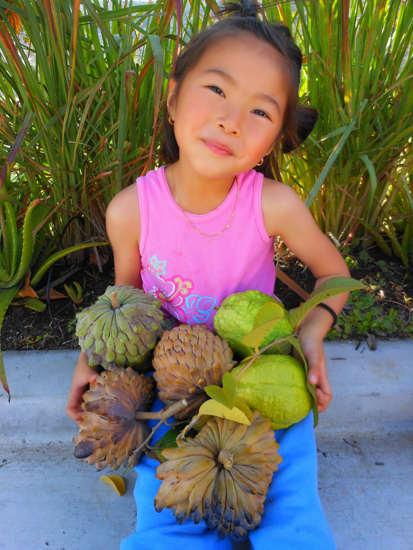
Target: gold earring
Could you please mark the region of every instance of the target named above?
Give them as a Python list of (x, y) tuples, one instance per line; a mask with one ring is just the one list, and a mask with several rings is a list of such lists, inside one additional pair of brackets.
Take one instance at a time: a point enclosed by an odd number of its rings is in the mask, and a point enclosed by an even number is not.
[(256, 166), (260, 166), (264, 163), (264, 159), (263, 157), (259, 163), (258, 162)]
[(168, 122), (172, 125), (174, 125), (174, 121), (171, 116), (172, 115), (169, 115), (168, 120)]

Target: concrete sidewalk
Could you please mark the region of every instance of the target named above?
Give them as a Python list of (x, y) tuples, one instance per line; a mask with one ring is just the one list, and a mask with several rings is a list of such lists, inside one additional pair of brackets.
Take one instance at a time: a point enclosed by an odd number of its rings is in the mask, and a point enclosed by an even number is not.
[[(74, 459), (72, 439), (78, 428), (64, 413), (68, 391), (78, 355), (77, 351), (52, 352), (5, 352), (4, 358), (12, 395), (10, 405), (5, 394), (0, 395), (0, 487), (0, 550), (39, 550), (45, 548), (56, 550), (117, 550), (123, 537), (134, 531), (136, 511), (133, 495), (135, 472), (126, 473), (127, 493), (120, 499), (106, 484), (99, 482), (100, 474), (91, 467)], [(373, 352), (363, 345), (356, 351), (354, 343), (326, 343), (325, 348), (334, 399), (327, 412), (322, 415), (316, 433), (319, 456), (319, 485), (322, 504), (336, 540), (338, 550), (413, 550), (413, 500), (413, 341), (379, 342), (377, 350)]]

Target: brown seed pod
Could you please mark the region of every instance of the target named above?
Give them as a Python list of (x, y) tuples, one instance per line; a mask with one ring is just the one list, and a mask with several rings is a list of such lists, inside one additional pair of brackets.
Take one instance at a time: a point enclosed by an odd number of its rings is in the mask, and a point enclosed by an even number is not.
[[(134, 450), (143, 443), (150, 431), (145, 421), (135, 419), (136, 411), (147, 411), (153, 403), (155, 396), (152, 378), (136, 374), (131, 367), (125, 369), (110, 365), (108, 370), (104, 372), (90, 385), (90, 389), (83, 394), (82, 408), (84, 412), (82, 419), (79, 423), (79, 433), (74, 437), (73, 441), (77, 446), (74, 452), (75, 457), (87, 462), (91, 465), (95, 464), (98, 471), (110, 466), (116, 471), (121, 465), (126, 465)], [(134, 458), (134, 464), (139, 460), (139, 455)]]
[(233, 354), (226, 341), (222, 340), (203, 324), (197, 325), (180, 325), (169, 331), (164, 332), (154, 351), (153, 365), (156, 371), (154, 375), (159, 390), (159, 397), (165, 404), (171, 404), (181, 399), (187, 399), (188, 407), (181, 412), (176, 418), (183, 419), (198, 408), (208, 397), (204, 390), (205, 385), (222, 385), (222, 376), (233, 368), (236, 362), (232, 360)]
[(274, 471), (277, 471), (282, 459), (278, 453), (279, 445), (275, 441), (270, 419), (260, 418), (259, 412), (253, 411), (253, 423), (249, 426), (213, 416), (193, 439), (187, 438), (185, 442), (178, 440), (178, 448), (169, 448), (162, 451), (163, 456), (169, 460), (157, 467), (157, 478), (163, 481), (155, 498), (155, 508), (159, 513), (165, 508), (171, 508), (178, 523), (182, 523), (188, 518), (198, 524), (204, 517), (209, 528), (217, 528), (219, 537), (224, 538), (229, 534), (236, 541), (246, 540), (248, 531), (256, 529), (260, 523), (264, 508), (264, 503)]

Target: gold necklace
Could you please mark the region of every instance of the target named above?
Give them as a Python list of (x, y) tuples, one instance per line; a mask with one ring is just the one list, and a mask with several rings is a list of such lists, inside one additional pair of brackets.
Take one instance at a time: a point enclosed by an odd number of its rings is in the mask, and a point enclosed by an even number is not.
[(185, 211), (181, 206), (177, 197), (176, 192), (175, 183), (172, 166), (170, 172), (172, 181), (175, 200), (177, 204), (183, 213), (187, 221), (192, 228), (198, 233), (203, 236), (209, 237), (213, 237), (217, 236), (221, 234), (229, 228), (237, 206), (239, 195), (239, 183), (237, 175), (235, 179), (237, 184), (237, 195), (234, 207), (228, 223), (223, 230), (216, 234), (211, 235), (203, 233), (196, 228), (192, 223), (188, 217)]

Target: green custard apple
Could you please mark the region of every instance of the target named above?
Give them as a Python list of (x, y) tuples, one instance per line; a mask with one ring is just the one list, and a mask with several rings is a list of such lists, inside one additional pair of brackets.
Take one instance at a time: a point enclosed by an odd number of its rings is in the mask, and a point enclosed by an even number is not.
[[(313, 400), (307, 386), (306, 373), (304, 367), (299, 361), (288, 355), (261, 355), (237, 380), (237, 396), (241, 399), (253, 410), (258, 410), (262, 417), (270, 418), (274, 430), (285, 428), (302, 420), (311, 411)], [(230, 372), (235, 376), (243, 369), (247, 360), (235, 368)]]
[(221, 339), (227, 340), (230, 346), (237, 342), (242, 342), (242, 340), (254, 327), (254, 319), (259, 310), (268, 302), (274, 302), (281, 306), (285, 312), (285, 318), (281, 319), (265, 337), (259, 345), (259, 349), (261, 349), (274, 341), (294, 333), (294, 329), (289, 320), (289, 315), (279, 300), (272, 296), (264, 294), (257, 290), (250, 290), (240, 293), (232, 294), (223, 301), (214, 318), (214, 326), (217, 333)]

